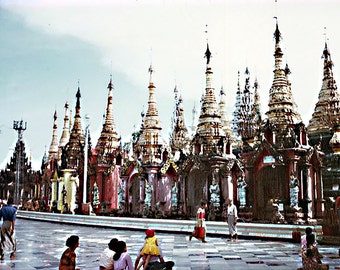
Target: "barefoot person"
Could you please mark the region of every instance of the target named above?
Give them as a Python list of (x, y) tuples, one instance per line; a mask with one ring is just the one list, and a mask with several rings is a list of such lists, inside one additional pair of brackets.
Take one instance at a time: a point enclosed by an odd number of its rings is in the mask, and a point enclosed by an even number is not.
[(231, 242), (234, 237), (236, 241), (238, 238), (237, 229), (236, 224), (237, 226), (237, 217), (238, 219), (237, 209), (232, 200), (230, 198), (228, 199), (227, 200), (228, 207), (227, 210), (227, 219), (229, 231), (230, 236), (230, 240)]
[(17, 209), (12, 205), (13, 203), (13, 198), (9, 197), (11, 198), (8, 198), (7, 205), (3, 206), (0, 211), (0, 220), (3, 219), (3, 223), (1, 229), (0, 255), (1, 260), (4, 260), (4, 250), (8, 250), (10, 253), (10, 259), (14, 259), (15, 257), (16, 245), (15, 229), (15, 225)]
[(206, 243), (206, 231), (205, 214), (205, 210), (207, 207), (207, 203), (204, 201), (201, 202), (201, 207), (198, 209), (197, 214), (197, 219), (195, 227), (195, 229), (189, 237), (189, 241), (191, 241), (192, 237), (194, 237), (200, 240), (202, 240), (203, 243)]
[(79, 248), (79, 237), (76, 235), (71, 235), (66, 241), (66, 246), (68, 247), (63, 253), (60, 259), (59, 268), (59, 270), (79, 270), (79, 268), (76, 268), (76, 255), (75, 250), (78, 246)]

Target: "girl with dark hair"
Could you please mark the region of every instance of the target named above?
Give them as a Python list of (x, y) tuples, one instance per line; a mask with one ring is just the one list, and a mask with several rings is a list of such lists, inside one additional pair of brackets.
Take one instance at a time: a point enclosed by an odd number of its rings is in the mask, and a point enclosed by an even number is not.
[(325, 269), (321, 267), (327, 266), (328, 265), (323, 265), (321, 261), (322, 256), (319, 252), (317, 247), (315, 244), (315, 235), (313, 233), (306, 235), (306, 239), (307, 243), (302, 248), (302, 254), (301, 252), (302, 259), (302, 263), (303, 269), (310, 270), (314, 270)]
[(59, 266), (59, 270), (80, 270), (79, 268), (75, 268), (76, 264), (76, 255), (75, 250), (78, 246), (79, 248), (79, 237), (76, 235), (71, 235), (66, 241), (66, 246), (68, 247), (63, 253), (61, 257)]
[(108, 244), (108, 247), (104, 250), (100, 257), (99, 266), (99, 270), (111, 270), (115, 269), (113, 267), (114, 264), (113, 257), (115, 253), (116, 246), (118, 242), (118, 240), (117, 238), (112, 238)]
[(118, 241), (116, 245), (115, 252), (116, 252), (114, 256), (113, 255), (114, 265), (114, 270), (134, 270), (134, 268), (131, 257), (130, 256), (127, 252), (127, 247), (125, 242), (123, 241)]

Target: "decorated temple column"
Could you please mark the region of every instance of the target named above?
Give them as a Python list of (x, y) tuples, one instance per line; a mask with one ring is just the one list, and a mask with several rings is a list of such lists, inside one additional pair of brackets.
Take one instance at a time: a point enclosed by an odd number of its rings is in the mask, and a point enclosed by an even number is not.
[(148, 172), (148, 180), (147, 180), (145, 189), (146, 195), (150, 196), (150, 205), (152, 210), (154, 210), (156, 202), (156, 198), (157, 182), (157, 170), (153, 169), (149, 169)]
[(228, 198), (233, 198), (234, 193), (233, 190), (233, 185), (232, 178), (230, 170), (228, 173), (227, 171), (225, 178), (224, 177), (221, 181), (221, 186), (223, 186), (222, 192), (223, 200), (224, 201), (226, 202)]
[(77, 196), (77, 189), (79, 186), (79, 180), (78, 176), (76, 177), (72, 177), (69, 179), (68, 186), (68, 191), (69, 197), (67, 197), (67, 202), (69, 206), (69, 209), (73, 214), (76, 208), (77, 210), (78, 205), (76, 200)]
[[(63, 211), (66, 204), (67, 204), (68, 210), (70, 210), (71, 204), (72, 201), (74, 204), (75, 198), (75, 194), (76, 186), (74, 187), (72, 183), (73, 179), (72, 174), (75, 171), (72, 169), (66, 169), (64, 170), (63, 171), (63, 176), (59, 182), (58, 193), (58, 210)], [(73, 194), (73, 199), (72, 197)]]
[(324, 206), (323, 189), (323, 183), (320, 176), (321, 176), (321, 173), (319, 172), (317, 172), (315, 176), (316, 186), (317, 195), (316, 202), (316, 216), (318, 217), (322, 217), (324, 212)]
[(313, 185), (311, 177), (307, 177), (307, 185), (306, 190), (307, 198), (307, 212), (308, 218), (312, 218), (313, 216), (313, 205), (314, 207), (313, 198)]
[(52, 182), (51, 185), (51, 206), (54, 201), (58, 201), (58, 179), (56, 178), (54, 178), (50, 181)]
[(63, 209), (63, 190), (65, 190), (64, 185), (64, 178), (61, 178), (59, 182), (58, 181), (58, 185), (57, 192), (58, 190), (57, 199), (57, 209), (60, 211), (64, 210)]

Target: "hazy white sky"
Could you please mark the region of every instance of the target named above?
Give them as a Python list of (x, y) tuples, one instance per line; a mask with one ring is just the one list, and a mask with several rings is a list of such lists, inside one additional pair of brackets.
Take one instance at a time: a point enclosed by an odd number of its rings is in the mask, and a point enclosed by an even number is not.
[(241, 71), (241, 87), (244, 85), (244, 70), (249, 67), (252, 84), (256, 76), (259, 83), (263, 114), (267, 111), (268, 97), (273, 78), (275, 15), (277, 16), (282, 37), (282, 50), (291, 70), (292, 91), (304, 123), (308, 125), (321, 87), (323, 63), (321, 57), (326, 35), (334, 64), (335, 77), (338, 82), (340, 59), (340, 40), (339, 23), (340, 1), (273, 1), (232, 0), (220, 1), (186, 0), (159, 1), (129, 0), (120, 1), (48, 0), (0, 0), (0, 93), (1, 97), (0, 122), (0, 169), (4, 168), (13, 152), (18, 134), (12, 129), (14, 119), (27, 121), (27, 129), (24, 133), (27, 153), (31, 154), (34, 168), (39, 169), (44, 152), (48, 150), (51, 142), (54, 110), (58, 115), (58, 135), (60, 136), (63, 124), (65, 102), (69, 101), (70, 107), (74, 112), (78, 82), (81, 90), (81, 115), (89, 114), (91, 118), (91, 135), (94, 146), (102, 128), (102, 116), (105, 111), (107, 99), (107, 85), (112, 73), (114, 88), (114, 117), (117, 130), (126, 142), (135, 127), (139, 128), (141, 121), (140, 112), (147, 109), (149, 70), (151, 62), (155, 71), (153, 78), (156, 89), (156, 98), (165, 141), (169, 136), (169, 127), (174, 106), (173, 91), (176, 84), (182, 96), (187, 126), (191, 124), (193, 104), (199, 109), (199, 101), (205, 87), (205, 61), (204, 56), (207, 40), (212, 54), (213, 83), (217, 96), (222, 85), (227, 92), (228, 114), (231, 118), (234, 108), (237, 85), (237, 71)]

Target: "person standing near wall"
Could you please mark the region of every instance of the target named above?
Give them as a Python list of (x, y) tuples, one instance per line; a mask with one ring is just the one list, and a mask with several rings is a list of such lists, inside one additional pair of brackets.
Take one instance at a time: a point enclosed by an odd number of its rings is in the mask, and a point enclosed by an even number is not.
[(196, 219), (197, 217), (197, 219), (194, 231), (192, 233), (189, 237), (189, 241), (191, 241), (192, 237), (194, 237), (200, 240), (202, 240), (203, 243), (206, 243), (206, 231), (205, 214), (205, 210), (207, 207), (207, 203), (204, 201), (201, 202), (201, 207), (198, 208)]
[(234, 237), (236, 241), (238, 240), (237, 227), (236, 228), (238, 215), (237, 213), (237, 209), (233, 202), (229, 197), (227, 200), (227, 206), (228, 204), (227, 211), (227, 219), (230, 237), (230, 241), (232, 241)]

